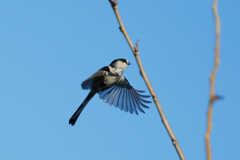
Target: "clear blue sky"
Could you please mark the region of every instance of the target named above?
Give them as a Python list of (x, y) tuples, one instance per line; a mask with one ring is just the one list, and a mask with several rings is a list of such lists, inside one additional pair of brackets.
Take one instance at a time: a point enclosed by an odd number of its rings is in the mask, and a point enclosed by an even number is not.
[[(179, 159), (177, 154), (163, 125), (154, 103), (149, 105), (150, 109), (146, 109), (146, 114), (132, 115), (106, 104), (96, 95), (86, 107), (73, 127), (68, 124), (69, 119), (87, 95), (89, 91), (82, 90), (80, 84), (100, 68), (107, 65), (116, 58), (127, 58), (132, 64), (124, 73), (132, 86), (137, 89), (149, 91), (139, 73), (139, 69), (132, 53), (125, 39), (119, 30), (117, 20), (108, 0), (102, 1), (55, 1), (51, 0), (33, 1), (28, 0), (20, 1), (0, 1), (0, 98), (0, 160), (55, 160), (77, 159), (92, 160), (96, 159), (113, 160), (156, 160), (160, 159), (169, 160)], [(209, 76), (213, 66), (213, 55), (215, 40), (215, 29), (213, 16), (211, 8), (212, 1), (181, 1), (177, 0), (167, 1), (119, 1), (119, 10), (126, 28), (134, 43), (140, 38), (139, 47), (140, 55), (147, 74), (158, 96), (166, 115), (187, 159), (201, 160), (205, 158), (205, 147), (204, 136), (206, 128), (206, 116), (209, 94)], [(215, 103), (214, 108), (212, 137), (211, 141), (213, 158), (219, 160), (234, 159), (240, 159), (239, 147), (240, 139), (240, 104), (239, 100), (240, 92), (240, 56), (239, 52), (240, 32), (240, 1), (234, 0), (225, 1), (219, 0), (219, 13), (221, 20), (221, 45), (220, 54), (221, 64), (218, 71), (216, 81), (216, 92), (225, 98)]]

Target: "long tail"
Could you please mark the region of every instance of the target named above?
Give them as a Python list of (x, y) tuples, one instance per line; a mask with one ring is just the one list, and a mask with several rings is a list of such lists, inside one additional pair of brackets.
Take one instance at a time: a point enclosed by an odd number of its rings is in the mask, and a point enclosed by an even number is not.
[(76, 111), (71, 118), (70, 117), (69, 124), (71, 124), (73, 126), (76, 122), (83, 109), (84, 109), (87, 104), (96, 93), (91, 91), (90, 91), (88, 95)]

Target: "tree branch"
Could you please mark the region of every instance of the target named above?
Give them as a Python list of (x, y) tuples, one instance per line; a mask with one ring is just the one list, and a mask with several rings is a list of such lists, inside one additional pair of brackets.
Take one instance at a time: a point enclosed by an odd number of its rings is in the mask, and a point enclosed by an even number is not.
[(158, 110), (161, 117), (163, 123), (169, 135), (176, 150), (181, 160), (185, 160), (185, 159), (184, 155), (176, 138), (169, 124), (161, 106), (157, 96), (151, 84), (143, 67), (139, 54), (138, 45), (138, 41), (136, 44), (136, 48), (134, 48), (134, 46), (124, 26), (119, 13), (118, 10), (118, 4), (116, 0), (115, 1), (109, 0), (110, 3), (113, 9), (119, 23), (120, 27), (119, 27), (121, 31), (125, 37), (135, 57), (137, 62), (142, 76), (152, 96)]
[(215, 59), (214, 66), (212, 72), (210, 76), (210, 98), (208, 110), (207, 117), (207, 127), (205, 135), (206, 147), (206, 152), (207, 160), (211, 160), (212, 158), (211, 149), (210, 138), (212, 127), (212, 120), (213, 104), (216, 100), (220, 98), (218, 95), (215, 95), (215, 79), (217, 70), (220, 63), (219, 55), (220, 37), (220, 21), (218, 13), (218, 7), (217, 9), (218, 0), (213, 0), (212, 10), (213, 10), (215, 21), (216, 33), (215, 52)]

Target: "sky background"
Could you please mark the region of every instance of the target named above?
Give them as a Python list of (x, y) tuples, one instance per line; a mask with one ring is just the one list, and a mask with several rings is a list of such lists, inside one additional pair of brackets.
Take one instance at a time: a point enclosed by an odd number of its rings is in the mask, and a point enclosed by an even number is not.
[[(165, 128), (162, 123), (154, 103), (149, 105), (150, 109), (145, 109), (146, 114), (135, 115), (127, 113), (105, 103), (96, 95), (88, 104), (73, 127), (68, 124), (69, 119), (90, 91), (81, 90), (81, 83), (95, 72), (102, 67), (110, 64), (115, 58), (126, 58), (133, 64), (123, 73), (133, 87), (140, 90), (145, 90), (146, 94), (150, 94), (141, 76), (135, 59), (124, 37), (118, 28), (118, 22), (108, 0), (102, 1), (48, 0), (36, 1), (25, 0), (21, 1), (9, 0), (0, 2), (0, 99), (0, 160), (60, 160), (73, 159), (92, 160), (96, 159), (113, 160), (156, 160), (160, 159), (171, 160), (179, 159)], [(119, 11), (128, 33), (134, 43), (140, 38), (139, 51), (143, 65), (171, 126), (187, 159), (201, 160), (206, 159), (204, 135), (206, 128), (206, 116), (209, 98), (209, 78), (213, 65), (215, 38), (215, 24), (211, 7), (212, 1), (173, 0), (169, 1), (139, 1), (135, 0), (125, 1), (118, 0)], [(225, 97), (214, 104), (212, 136), (211, 140), (213, 160), (240, 159), (239, 147), (240, 139), (240, 104), (239, 100), (240, 92), (240, 56), (239, 52), (240, 32), (240, 1), (234, 0), (223, 1), (219, 0), (219, 13), (221, 21), (221, 43), (220, 56), (221, 62), (216, 79), (216, 93)]]

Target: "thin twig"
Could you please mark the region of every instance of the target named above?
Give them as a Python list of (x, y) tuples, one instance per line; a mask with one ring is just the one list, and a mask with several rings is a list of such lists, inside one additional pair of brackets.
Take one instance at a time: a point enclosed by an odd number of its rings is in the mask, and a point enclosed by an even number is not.
[(220, 98), (220, 97), (215, 94), (215, 79), (217, 70), (220, 63), (219, 55), (220, 37), (220, 20), (219, 18), (217, 4), (218, 6), (218, 0), (213, 0), (212, 10), (213, 10), (215, 21), (216, 33), (215, 52), (215, 59), (214, 66), (212, 72), (210, 76), (210, 98), (208, 110), (207, 117), (207, 127), (205, 135), (206, 147), (206, 152), (207, 160), (211, 160), (212, 159), (211, 148), (210, 139), (212, 127), (212, 119), (213, 105), (214, 101), (215, 101)]
[(161, 106), (157, 96), (151, 84), (143, 67), (139, 54), (138, 45), (138, 41), (136, 44), (136, 48), (134, 48), (134, 46), (124, 26), (119, 13), (118, 10), (118, 5), (116, 0), (115, 1), (109, 0), (110, 3), (114, 11), (120, 26), (120, 29), (123, 34), (125, 37), (134, 55), (138, 64), (141, 74), (150, 92), (156, 105), (160, 115), (163, 123), (169, 135), (176, 150), (181, 160), (185, 160), (185, 159), (184, 155), (176, 138), (169, 124)]

